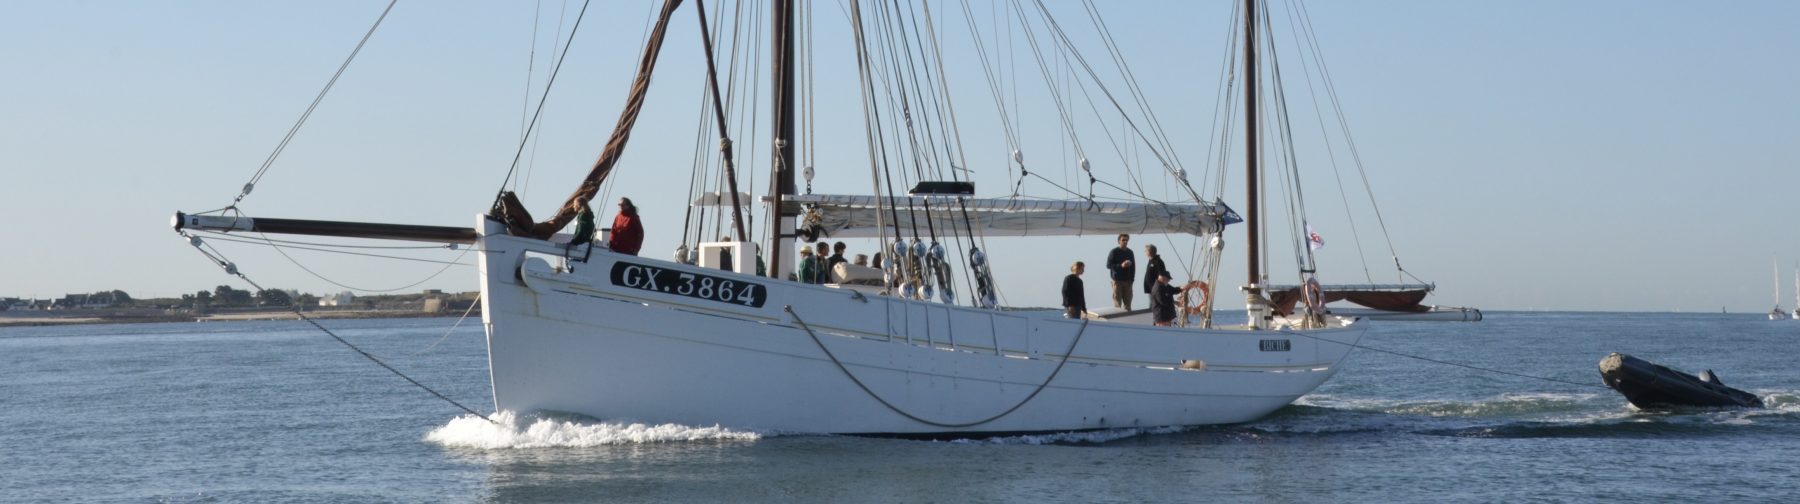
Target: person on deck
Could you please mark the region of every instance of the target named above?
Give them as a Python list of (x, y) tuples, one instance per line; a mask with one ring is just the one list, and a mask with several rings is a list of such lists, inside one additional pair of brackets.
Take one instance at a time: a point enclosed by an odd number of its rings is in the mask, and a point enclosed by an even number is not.
[(767, 276), (766, 264), (762, 254), (762, 250), (759, 244), (755, 244), (754, 248), (756, 267), (756, 275), (760, 277)]
[[(721, 250), (721, 256), (719, 268), (725, 270), (730, 271), (734, 270), (735, 266), (734, 257), (730, 248), (725, 248)], [(718, 242), (731, 242), (732, 240), (730, 236), (722, 236)]]
[(857, 254), (853, 262), (854, 265), (868, 267), (869, 265), (869, 256), (866, 254)]
[(595, 216), (591, 208), (587, 197), (578, 198), (577, 203), (581, 209), (576, 220), (576, 227), (572, 234), (568, 247), (571, 251), (576, 247), (584, 244), (591, 243), (595, 229)]
[(610, 249), (616, 252), (636, 256), (640, 249), (644, 238), (644, 231), (636, 208), (629, 198), (622, 197), (619, 202), (620, 210), (614, 221), (611, 234), (607, 244)]
[(1147, 258), (1143, 290), (1145, 294), (1153, 294), (1153, 288), (1157, 282), (1157, 278), (1168, 271), (1163, 261), (1158, 253), (1156, 246), (1152, 244), (1145, 244), (1145, 251)]
[(820, 242), (817, 246), (815, 257), (817, 264), (818, 272), (814, 283), (821, 284), (831, 283), (831, 264), (829, 260), (830, 254), (830, 245), (825, 242)]
[(837, 264), (848, 262), (848, 259), (843, 256), (847, 248), (847, 243), (840, 241), (833, 244), (833, 254), (827, 259), (826, 271), (835, 271)]
[(1107, 265), (1112, 283), (1112, 294), (1115, 307), (1130, 311), (1133, 294), (1131, 286), (1135, 278), (1136, 271), (1133, 252), (1128, 248), (1129, 234), (1120, 234), (1117, 239), (1118, 247), (1110, 251), (1107, 260)]
[(1163, 270), (1152, 282), (1149, 294), (1151, 311), (1153, 316), (1154, 326), (1172, 326), (1176, 315), (1176, 307), (1175, 296), (1181, 290), (1170, 283), (1171, 277), (1169, 272)]
[(1076, 261), (1071, 268), (1071, 273), (1065, 277), (1062, 288), (1062, 305), (1065, 309), (1065, 318), (1077, 319), (1084, 318), (1086, 310), (1084, 286), (1080, 277), (1086, 268), (1084, 262)]
[(800, 250), (800, 257), (798, 271), (798, 281), (802, 283), (817, 283), (817, 277), (819, 270), (819, 264), (814, 255), (812, 248), (802, 247)]

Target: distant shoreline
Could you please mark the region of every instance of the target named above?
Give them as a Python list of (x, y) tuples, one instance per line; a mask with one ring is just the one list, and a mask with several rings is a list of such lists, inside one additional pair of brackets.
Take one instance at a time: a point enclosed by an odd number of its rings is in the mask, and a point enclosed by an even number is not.
[[(178, 323), (277, 320), (300, 320), (296, 313), (289, 309), (276, 310), (238, 311), (198, 315), (187, 313), (142, 312), (138, 311), (122, 312), (84, 313), (80, 310), (56, 312), (0, 312), (0, 327), (23, 327), (46, 326), (143, 323)], [(416, 310), (320, 310), (304, 312), (307, 317), (313, 319), (370, 319), (452, 317), (461, 315), (456, 312), (427, 312)], [(472, 311), (469, 315), (474, 316), (479, 312)]]

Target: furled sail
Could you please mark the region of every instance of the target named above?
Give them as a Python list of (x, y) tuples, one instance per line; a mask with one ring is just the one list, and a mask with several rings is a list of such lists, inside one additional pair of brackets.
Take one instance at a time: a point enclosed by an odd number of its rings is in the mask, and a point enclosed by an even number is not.
[[(1225, 225), (1243, 221), (1236, 213), (1220, 202), (1199, 204), (1185, 203), (1102, 202), (1083, 200), (1050, 200), (1011, 198), (962, 198), (938, 195), (922, 195), (889, 197), (808, 194), (783, 196), (783, 205), (796, 205), (806, 230), (837, 238), (861, 238), (882, 236), (884, 226), (890, 236), (895, 232), (891, 208), (920, 210), (901, 218), (900, 227), (910, 235), (917, 219), (917, 228), (924, 229), (928, 217), (937, 229), (973, 229), (976, 234), (984, 236), (1058, 236), (1096, 234), (1183, 234), (1200, 235), (1218, 232)], [(965, 227), (965, 208), (968, 221)]]
[(660, 16), (645, 46), (638, 70), (623, 111), (607, 143), (589, 174), (552, 217), (542, 222), (535, 222), (514, 194), (509, 191), (502, 193), (495, 205), (495, 214), (502, 217), (514, 235), (547, 238), (570, 223), (581, 210), (582, 202), (591, 199), (623, 153), (644, 102), (670, 19), (682, 0), (665, 0)]

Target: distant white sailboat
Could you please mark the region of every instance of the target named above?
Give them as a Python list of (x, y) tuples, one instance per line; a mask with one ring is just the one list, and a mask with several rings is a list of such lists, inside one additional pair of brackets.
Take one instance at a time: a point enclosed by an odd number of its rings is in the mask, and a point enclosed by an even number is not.
[(1792, 313), (1793, 319), (1800, 320), (1800, 263), (1796, 263), (1795, 279), (1796, 285), (1796, 307)]
[[(1779, 302), (1780, 298), (1778, 262), (1772, 259), (1772, 264), (1774, 272), (1774, 306), (1768, 316), (1770, 320), (1785, 320), (1789, 318), (1789, 314), (1779, 307)], [(1800, 317), (1800, 304), (1797, 304), (1795, 316)], [(1797, 292), (1797, 296), (1800, 296), (1800, 292)], [(1796, 281), (1800, 281), (1799, 277)]]

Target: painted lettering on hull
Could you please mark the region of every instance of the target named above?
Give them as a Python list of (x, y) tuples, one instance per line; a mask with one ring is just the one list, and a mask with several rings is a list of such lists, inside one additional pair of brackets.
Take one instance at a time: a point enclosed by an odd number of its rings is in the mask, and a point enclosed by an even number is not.
[(716, 302), (735, 304), (758, 308), (764, 306), (767, 298), (767, 288), (759, 283), (695, 273), (684, 272), (667, 268), (621, 261), (614, 264), (610, 273), (610, 280), (613, 285)]

